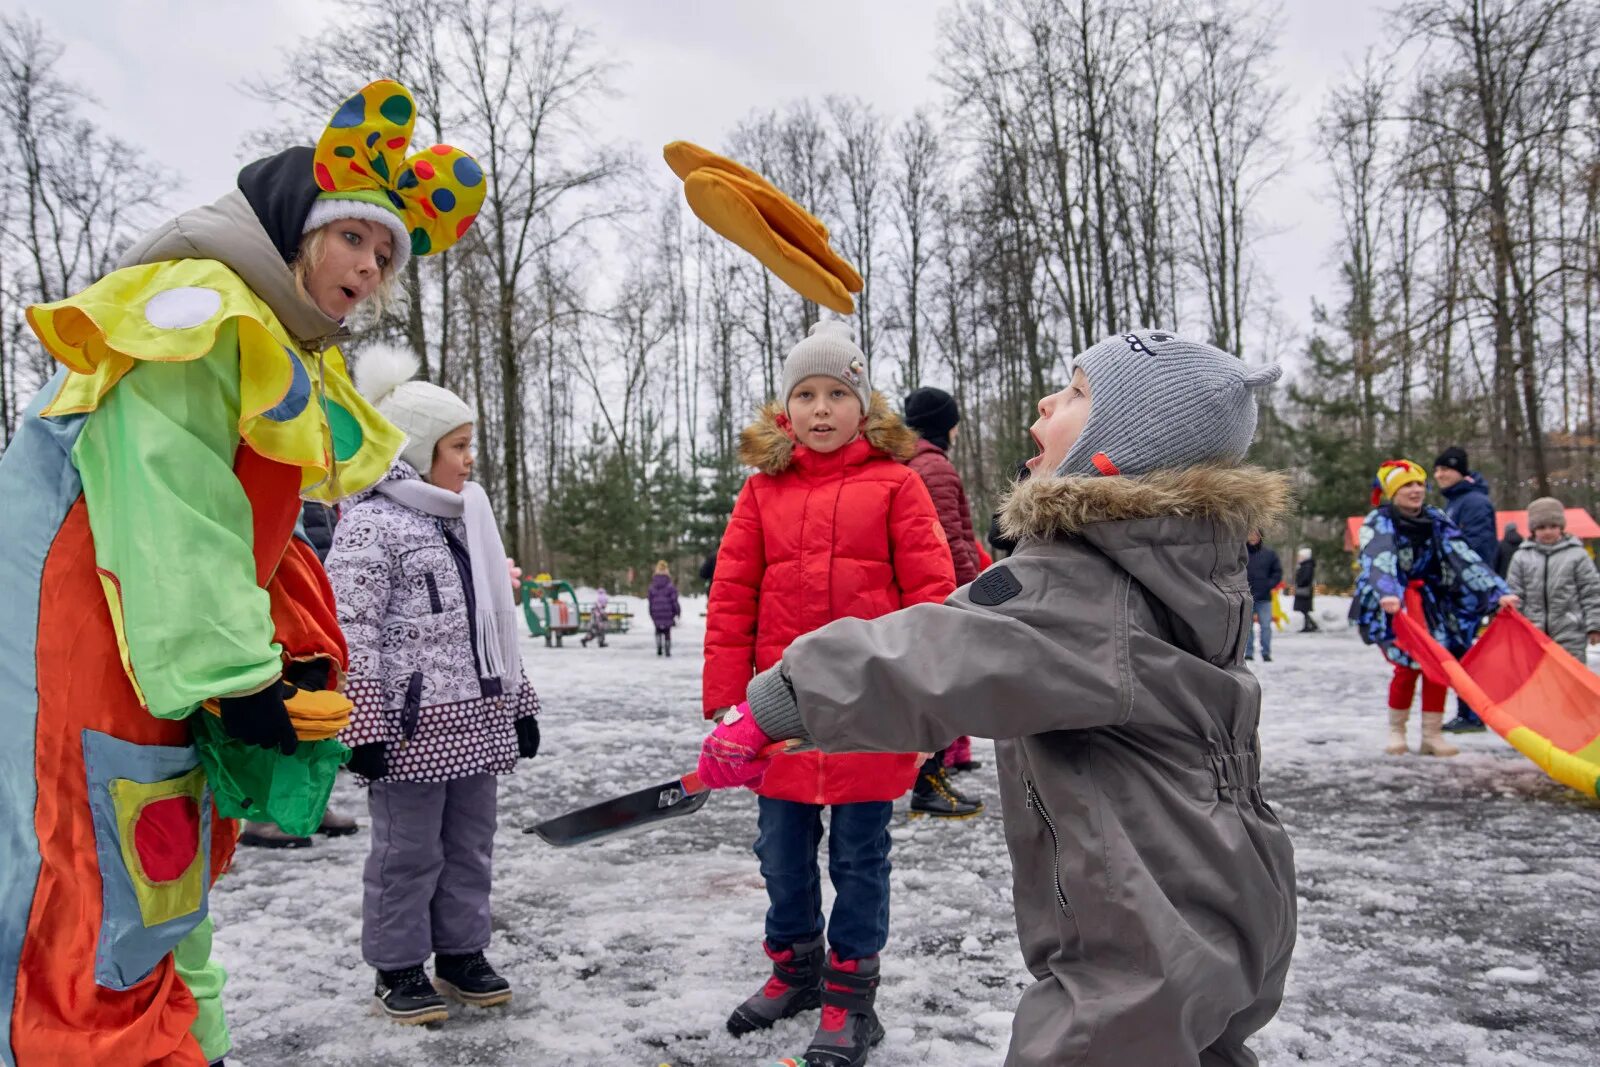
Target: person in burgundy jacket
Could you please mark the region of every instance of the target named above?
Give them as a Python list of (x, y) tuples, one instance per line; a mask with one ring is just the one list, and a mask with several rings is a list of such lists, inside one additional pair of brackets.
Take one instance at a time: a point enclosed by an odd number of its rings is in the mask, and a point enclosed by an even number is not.
[[(910, 605), (943, 603), (957, 585), (937, 512), (921, 479), (902, 463), (914, 450), (916, 438), (868, 383), (863, 358), (842, 321), (822, 321), (788, 354), (780, 394), (741, 435), (740, 459), (758, 471), (744, 484), (721, 542), (709, 600), (703, 681), (705, 717), (719, 719), (743, 701), (753, 675), (777, 663), (791, 642), (837, 618), (878, 618)], [(878, 977), (878, 955), (888, 940), (891, 803), (911, 788), (921, 761), (918, 754), (807, 752), (778, 756), (759, 787), (759, 834), (755, 847), (769, 897), (764, 948), (773, 963), (773, 978), (735, 1010), (726, 1025), (736, 1036), (762, 1029), (821, 1005), (823, 1019), (805, 1059), (815, 1063), (861, 1063), (884, 1033), (871, 1006)], [(818, 858), (827, 806), (829, 874), (837, 894), (825, 930)], [(877, 713), (892, 717), (903, 710), (885, 705)]]
[[(914, 390), (904, 398), (905, 423), (919, 434), (916, 450), (907, 463), (922, 478), (939, 513), (952, 558), (958, 587), (972, 582), (982, 570), (970, 507), (960, 475), (947, 455), (960, 425), (960, 409), (954, 397), (942, 389), (924, 386)], [(912, 810), (936, 817), (966, 818), (983, 812), (983, 803), (960, 792), (948, 778), (948, 770), (972, 771), (981, 765), (972, 758), (971, 737), (961, 736), (941, 752), (934, 754), (922, 767), (912, 796)]]

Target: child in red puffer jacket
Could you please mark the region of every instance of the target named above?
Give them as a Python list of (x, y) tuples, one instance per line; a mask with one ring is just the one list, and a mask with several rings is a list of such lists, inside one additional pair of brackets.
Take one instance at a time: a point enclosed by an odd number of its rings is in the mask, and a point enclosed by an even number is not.
[[(708, 719), (743, 701), (752, 675), (778, 662), (791, 641), (837, 618), (874, 618), (911, 605), (942, 601), (956, 589), (952, 560), (936, 510), (920, 477), (900, 462), (915, 449), (916, 437), (868, 386), (862, 355), (842, 322), (824, 321), (785, 359), (781, 403), (769, 404), (741, 437), (741, 460), (759, 471), (744, 484), (721, 544), (709, 603), (702, 702)], [(739, 1036), (822, 1004), (823, 1019), (806, 1057), (821, 1062), (859, 1067), (884, 1033), (873, 1008), (881, 952), (888, 935), (891, 803), (914, 784), (919, 754), (825, 754), (808, 752), (779, 757), (759, 787), (759, 833), (755, 846), (770, 899), (764, 949), (774, 962), (773, 979), (732, 1013), (727, 1027)], [(830, 807), (829, 874), (837, 895), (825, 930), (830, 951), (825, 960), (821, 885), (817, 857), (824, 807)]]

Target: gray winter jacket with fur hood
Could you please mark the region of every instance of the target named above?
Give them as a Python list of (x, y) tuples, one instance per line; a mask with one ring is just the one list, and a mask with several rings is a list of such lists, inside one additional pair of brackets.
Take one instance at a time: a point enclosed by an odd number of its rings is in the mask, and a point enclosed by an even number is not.
[(812, 738), (825, 751), (934, 751), (962, 732), (995, 738), (1020, 940), (1033, 981), (1016, 1012), (1007, 1067), (1241, 1065), (1257, 1063), (1244, 1043), (1278, 1008), (1295, 937), (1296, 907), (1292, 846), (1259, 786), (1259, 684), (1241, 662), (1250, 602), (1243, 555), (1246, 531), (1269, 524), (1288, 501), (1284, 477), (1251, 468), (1199, 468), (1137, 477), (1037, 479), (1018, 485), (1001, 512), (1006, 533), (1022, 540), (1015, 554), (939, 605), (920, 605), (872, 621), (841, 619), (793, 643), (780, 665), (750, 683), (751, 712), (771, 736)]
[(1552, 546), (1541, 545), (1533, 538), (1525, 539), (1513, 556), (1507, 576), (1511, 591), (1522, 598), (1522, 613), (1581, 662), (1586, 662), (1587, 633), (1600, 630), (1600, 576), (1578, 538), (1569, 534)]

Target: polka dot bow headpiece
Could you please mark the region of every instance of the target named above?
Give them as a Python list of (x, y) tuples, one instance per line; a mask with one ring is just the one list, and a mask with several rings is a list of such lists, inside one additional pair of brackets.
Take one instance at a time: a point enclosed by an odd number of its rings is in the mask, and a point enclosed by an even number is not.
[(340, 105), (314, 149), (314, 180), (322, 192), (305, 224), (305, 233), (341, 217), (365, 217), (388, 226), (396, 233), (395, 267), (402, 267), (407, 253), (425, 256), (445, 250), (461, 238), (474, 222), (486, 194), (484, 174), (477, 162), (462, 149), (440, 144), (406, 157), (417, 113), (411, 93), (396, 81), (374, 81)]

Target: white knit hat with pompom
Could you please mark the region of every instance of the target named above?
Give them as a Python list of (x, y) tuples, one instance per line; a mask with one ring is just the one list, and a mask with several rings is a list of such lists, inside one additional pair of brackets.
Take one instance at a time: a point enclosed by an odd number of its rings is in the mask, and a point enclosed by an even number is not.
[(420, 361), (411, 351), (395, 346), (378, 344), (368, 347), (361, 355), (355, 369), (355, 382), (359, 390), (381, 414), (407, 435), (407, 441), (399, 456), (424, 476), (431, 469), (435, 447), (442, 437), (461, 426), (475, 422), (476, 413), (453, 392), (423, 380), (412, 380), (420, 368)]

